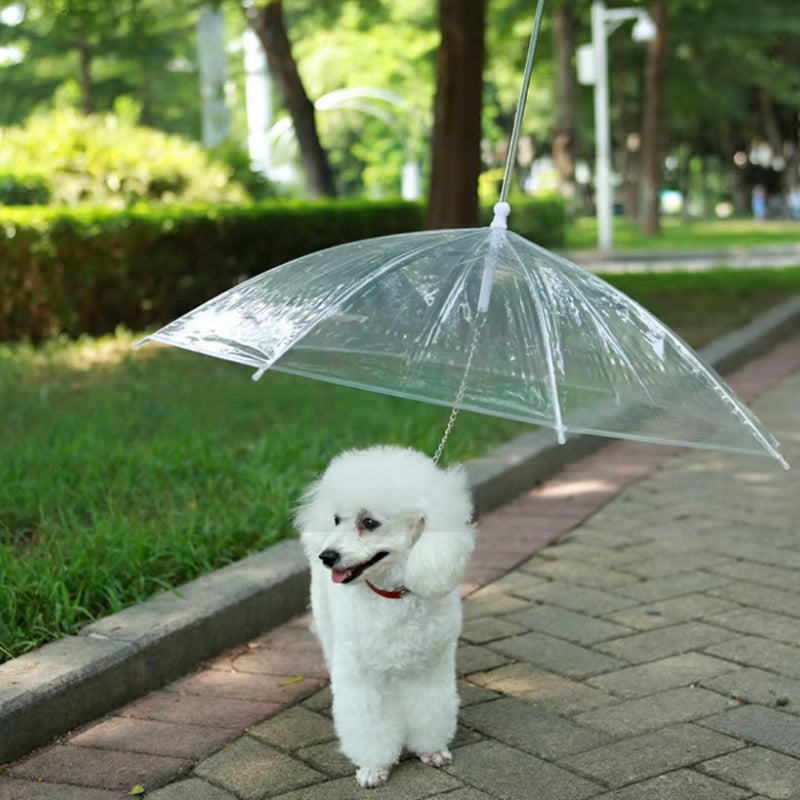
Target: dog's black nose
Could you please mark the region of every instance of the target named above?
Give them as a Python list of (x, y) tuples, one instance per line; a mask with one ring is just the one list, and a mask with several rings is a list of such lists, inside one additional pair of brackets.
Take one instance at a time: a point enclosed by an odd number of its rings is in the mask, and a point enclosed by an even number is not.
[(331, 549), (326, 549), (318, 556), (326, 567), (333, 567), (340, 559), (340, 554), (338, 551)]

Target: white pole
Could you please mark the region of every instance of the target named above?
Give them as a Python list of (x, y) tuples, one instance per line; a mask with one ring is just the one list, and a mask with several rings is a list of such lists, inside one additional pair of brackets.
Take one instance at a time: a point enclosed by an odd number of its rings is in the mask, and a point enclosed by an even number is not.
[(596, 149), (595, 179), (596, 201), (596, 211), (598, 234), (598, 247), (601, 253), (608, 254), (612, 247), (612, 223), (613, 203), (611, 181), (611, 161), (607, 45), (605, 25), (605, 4), (599, 0), (592, 3), (592, 40), (595, 62), (594, 105)]
[(271, 166), (271, 149), (268, 133), (273, 124), (269, 74), (267, 69), (265, 53), (254, 31), (248, 27), (243, 34), (244, 61), (246, 77), (245, 82), (246, 111), (248, 131), (248, 151), (253, 169), (269, 177)]
[(202, 107), (202, 142), (207, 147), (214, 147), (229, 136), (229, 122), (225, 96), (225, 85), (227, 74), (223, 16), (221, 12), (207, 4), (201, 7), (197, 25), (198, 53)]

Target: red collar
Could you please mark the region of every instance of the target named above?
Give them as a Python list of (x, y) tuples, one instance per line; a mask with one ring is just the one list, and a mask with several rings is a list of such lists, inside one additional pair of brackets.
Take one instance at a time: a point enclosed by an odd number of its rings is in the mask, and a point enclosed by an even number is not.
[(401, 587), (398, 589), (390, 591), (378, 588), (368, 580), (365, 580), (366, 585), (374, 592), (382, 597), (390, 599), (400, 599), (410, 592), (406, 587)]

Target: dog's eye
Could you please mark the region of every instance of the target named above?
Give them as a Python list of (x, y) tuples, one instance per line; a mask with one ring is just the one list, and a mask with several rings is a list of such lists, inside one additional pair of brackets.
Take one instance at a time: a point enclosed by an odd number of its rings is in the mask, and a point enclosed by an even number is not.
[(338, 526), (340, 524), (341, 520), (342, 519), (338, 516), (340, 515), (334, 515), (334, 524)]
[(370, 531), (377, 529), (381, 524), (380, 522), (371, 518), (367, 517), (360, 522), (365, 530)]

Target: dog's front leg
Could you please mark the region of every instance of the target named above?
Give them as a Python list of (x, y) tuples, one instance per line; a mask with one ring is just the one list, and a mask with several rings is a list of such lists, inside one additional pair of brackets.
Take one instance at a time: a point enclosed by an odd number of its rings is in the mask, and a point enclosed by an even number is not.
[(356, 779), (360, 786), (367, 788), (382, 784), (387, 780), (392, 766), (399, 760), (403, 742), (402, 727), (399, 707), (391, 679), (358, 669), (350, 662), (341, 670), (334, 668), (332, 677), (333, 711), (334, 722), (342, 753), (357, 766)]
[(402, 680), (402, 710), (406, 732), (406, 745), (425, 763), (438, 768), (448, 764), (453, 759), (448, 747), (455, 734), (459, 702), (455, 676), (455, 643), (442, 656), (439, 662), (423, 672), (404, 676)]

